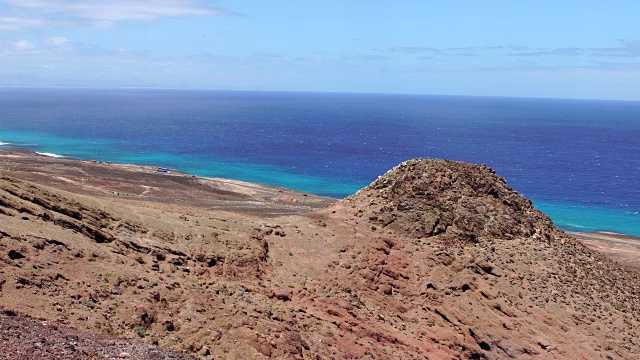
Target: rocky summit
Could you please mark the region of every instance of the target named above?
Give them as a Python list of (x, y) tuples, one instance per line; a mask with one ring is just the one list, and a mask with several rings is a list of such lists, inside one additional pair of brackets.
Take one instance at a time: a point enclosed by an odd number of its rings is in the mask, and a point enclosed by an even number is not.
[(458, 240), (476, 242), (491, 238), (511, 239), (518, 237), (534, 237), (549, 240), (560, 234), (547, 216), (535, 209), (530, 201), (506, 185), (506, 180), (489, 168), (456, 161), (416, 159), (402, 163), (354, 196), (350, 200), (364, 205), (362, 209), (368, 209), (369, 219), (373, 222), (410, 236), (419, 238), (436, 236), (454, 241)]
[(177, 172), (159, 173), (150, 168), (37, 157), (18, 152), (0, 160), (0, 306), (2, 358), (46, 358), (47, 354), (66, 357), (202, 358), (255, 359), (280, 358), (303, 359), (345, 358), (350, 359), (635, 359), (640, 357), (640, 273), (583, 246), (573, 237), (554, 227), (552, 222), (490, 168), (452, 161), (421, 159), (406, 161), (351, 197), (335, 202), (308, 194), (221, 179), (204, 179)]

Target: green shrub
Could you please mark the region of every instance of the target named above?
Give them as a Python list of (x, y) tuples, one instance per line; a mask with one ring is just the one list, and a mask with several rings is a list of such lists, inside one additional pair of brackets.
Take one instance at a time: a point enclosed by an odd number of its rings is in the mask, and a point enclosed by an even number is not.
[(145, 337), (146, 333), (146, 329), (142, 326), (135, 326), (133, 330), (136, 335), (141, 338)]

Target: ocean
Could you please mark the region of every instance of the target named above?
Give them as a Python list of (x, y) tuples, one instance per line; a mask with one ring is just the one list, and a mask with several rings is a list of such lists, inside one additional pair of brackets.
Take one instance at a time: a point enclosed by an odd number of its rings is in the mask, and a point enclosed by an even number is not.
[(0, 144), (29, 148), (48, 155), (169, 167), (202, 176), (229, 178), (273, 185), (339, 198), (352, 194), (404, 160), (419, 157), (452, 159), (487, 165), (506, 178), (509, 185), (533, 201), (536, 207), (549, 215), (560, 228), (577, 231), (609, 231), (640, 236), (640, 102), (517, 98), (407, 95), (225, 91), (25, 89), (0, 89)]

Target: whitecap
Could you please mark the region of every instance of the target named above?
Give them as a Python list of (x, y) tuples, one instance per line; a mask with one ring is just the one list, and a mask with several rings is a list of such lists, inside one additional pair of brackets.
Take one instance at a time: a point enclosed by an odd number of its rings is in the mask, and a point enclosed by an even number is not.
[(0, 146), (6, 145), (10, 145), (10, 143), (0, 142)]
[(60, 158), (64, 157), (63, 155), (53, 154), (55, 153), (40, 152), (36, 152), (36, 154), (44, 156), (56, 158)]

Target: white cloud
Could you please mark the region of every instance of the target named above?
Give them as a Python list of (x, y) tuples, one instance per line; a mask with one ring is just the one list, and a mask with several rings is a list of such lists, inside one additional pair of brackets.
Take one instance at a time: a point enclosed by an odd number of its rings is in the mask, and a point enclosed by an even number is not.
[[(433, 59), (437, 57), (451, 56), (466, 57), (499, 56), (520, 57), (525, 58), (542, 57), (563, 57), (571, 61), (590, 58), (640, 58), (640, 39), (634, 40), (619, 40), (617, 46), (609, 47), (569, 47), (547, 48), (532, 48), (520, 45), (489, 46), (479, 47), (449, 48), (440, 48), (421, 46), (413, 46), (391, 47), (386, 50), (392, 53), (397, 53), (412, 56), (425, 55), (418, 58), (421, 60)], [(582, 64), (576, 63), (576, 65), (585, 66)]]
[(25, 40), (21, 40), (14, 42), (14, 47), (19, 50), (26, 51), (32, 50), (35, 49), (35, 45), (29, 41)]
[(199, 16), (238, 15), (228, 9), (211, 7), (205, 0), (156, 0), (152, 1), (144, 0), (4, 0), (5, 7), (4, 12), (10, 14), (16, 14), (16, 16), (0, 17), (0, 30), (15, 31), (46, 26), (108, 28), (116, 26), (119, 22), (128, 21), (149, 21), (164, 18)]
[(71, 43), (70, 42), (66, 37), (58, 36), (56, 37), (51, 37), (46, 39), (46, 43), (52, 46), (57, 47), (62, 47), (67, 46)]
[(0, 31), (16, 31), (20, 30), (41, 27), (44, 23), (40, 19), (19, 17), (0, 17)]

